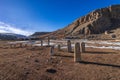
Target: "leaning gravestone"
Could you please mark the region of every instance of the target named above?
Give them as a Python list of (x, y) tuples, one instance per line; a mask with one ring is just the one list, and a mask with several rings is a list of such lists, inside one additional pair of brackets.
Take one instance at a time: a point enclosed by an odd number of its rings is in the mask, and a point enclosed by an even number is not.
[(80, 45), (77, 41), (77, 43), (75, 43), (74, 50), (74, 62), (79, 62), (81, 59), (81, 54), (80, 49)]
[(70, 52), (72, 51), (71, 42), (69, 39), (67, 42), (67, 51)]

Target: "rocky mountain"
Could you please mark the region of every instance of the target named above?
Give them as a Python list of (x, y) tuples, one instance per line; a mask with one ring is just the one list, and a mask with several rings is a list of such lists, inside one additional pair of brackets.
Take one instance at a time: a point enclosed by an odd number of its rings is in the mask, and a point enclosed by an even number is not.
[(53, 32), (53, 34), (51, 35), (58, 36), (62, 35), (62, 37), (71, 36), (89, 35), (99, 34), (103, 34), (109, 36), (106, 34), (109, 34), (119, 36), (120, 34), (120, 5), (113, 5), (109, 7), (108, 7), (95, 10), (85, 16), (79, 18), (72, 23), (70, 24), (66, 27), (57, 31)]
[(78, 35), (81, 34), (95, 34), (104, 33), (106, 31), (115, 29), (120, 27), (120, 5), (114, 5), (107, 8), (104, 8), (98, 9), (92, 12), (87, 15), (80, 18), (75, 21), (63, 30), (67, 31), (66, 32), (66, 34)]
[(39, 36), (51, 33), (49, 32), (36, 32), (30, 36)]
[(24, 38), (28, 38), (26, 36), (18, 34), (10, 33), (0, 33), (0, 40), (14, 40)]

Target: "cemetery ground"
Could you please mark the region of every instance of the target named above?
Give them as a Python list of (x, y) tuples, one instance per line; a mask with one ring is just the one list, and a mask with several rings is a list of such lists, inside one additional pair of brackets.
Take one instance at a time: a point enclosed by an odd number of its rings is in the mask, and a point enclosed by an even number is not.
[(46, 46), (43, 47), (39, 46), (38, 47), (32, 46), (34, 47), (29, 46), (25, 47), (21, 47), (11, 48), (5, 45), (4, 46), (5, 41), (1, 41), (0, 44), (0, 80), (120, 80), (120, 50), (106, 49), (103, 48), (101, 49), (87, 47), (86, 50), (86, 52), (82, 53), (81, 54), (81, 61), (79, 62), (74, 62), (74, 52), (68, 52), (64, 49), (63, 49), (59, 51), (57, 50), (59, 49), (55, 48), (54, 53), (55, 53), (54, 56), (50, 56), (50, 47)]

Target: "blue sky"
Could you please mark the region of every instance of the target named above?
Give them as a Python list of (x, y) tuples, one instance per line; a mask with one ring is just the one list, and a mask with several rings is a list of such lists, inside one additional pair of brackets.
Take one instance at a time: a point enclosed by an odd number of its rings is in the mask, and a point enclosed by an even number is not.
[(109, 6), (115, 4), (120, 4), (120, 0), (0, 0), (0, 32), (9, 32), (21, 34), (27, 35), (31, 34), (35, 32), (48, 31), (53, 31), (62, 28), (66, 26), (78, 18), (85, 15), (94, 10), (100, 8)]

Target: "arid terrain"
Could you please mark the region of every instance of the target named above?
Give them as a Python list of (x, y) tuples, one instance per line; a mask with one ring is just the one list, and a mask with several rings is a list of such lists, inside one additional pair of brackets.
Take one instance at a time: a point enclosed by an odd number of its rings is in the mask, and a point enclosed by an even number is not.
[[(70, 0), (30, 0), (0, 0), (0, 58), (0, 80), (120, 80), (120, 4), (120, 0), (108, 1), (101, 0), (99, 1), (94, 1)], [(107, 5), (110, 4), (110, 6)]]
[[(43, 47), (39, 46), (33, 46), (25, 47), (19, 48), (21, 47), (11, 48), (7, 45), (5, 44), (8, 42), (4, 41), (1, 41), (0, 44), (0, 80), (120, 80), (120, 50), (108, 49), (100, 48), (102, 49), (89, 47), (86, 48), (86, 52), (81, 54), (81, 61), (76, 63), (74, 61), (74, 52), (70, 53), (67, 52), (64, 48), (60, 51), (56, 50), (58, 49), (56, 47), (54, 52), (55, 54), (54, 56), (50, 56), (50, 47), (44, 46)], [(94, 45), (99, 46), (98, 44), (94, 44)]]

